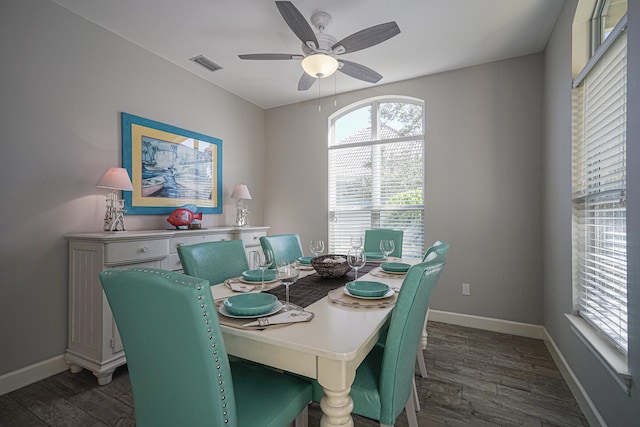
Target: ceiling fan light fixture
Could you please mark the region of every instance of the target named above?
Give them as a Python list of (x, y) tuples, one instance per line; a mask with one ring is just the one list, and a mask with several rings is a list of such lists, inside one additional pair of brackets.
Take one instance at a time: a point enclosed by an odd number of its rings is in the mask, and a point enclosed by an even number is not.
[(302, 69), (309, 75), (316, 78), (325, 78), (330, 76), (335, 73), (339, 66), (338, 61), (332, 56), (321, 53), (306, 56), (302, 61)]

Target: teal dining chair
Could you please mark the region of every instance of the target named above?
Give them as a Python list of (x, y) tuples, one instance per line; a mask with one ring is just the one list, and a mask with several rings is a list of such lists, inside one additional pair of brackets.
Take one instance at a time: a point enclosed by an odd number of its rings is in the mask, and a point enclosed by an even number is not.
[(260, 237), (261, 246), (263, 250), (269, 249), (272, 251), (274, 260), (270, 268), (275, 269), (279, 260), (285, 260), (289, 262), (295, 262), (298, 258), (303, 256), (303, 251), (299, 236), (298, 234), (281, 234), (279, 235), (272, 235)]
[(423, 257), (423, 262), (427, 258), (430, 253), (435, 252), (439, 253), (440, 254), (444, 257), (446, 258), (446, 254), (449, 248), (449, 244), (443, 241), (439, 240), (436, 240), (428, 249)]
[(183, 269), (184, 273), (190, 276), (196, 277), (208, 280), (211, 285), (221, 283), (230, 278), (241, 276), (242, 272), (249, 269), (244, 244), (242, 240), (229, 240), (225, 241), (206, 242), (190, 245), (179, 246), (177, 250)]
[(100, 279), (121, 336), (127, 361), (134, 401), (136, 423), (137, 427), (214, 426), (254, 427), (259, 426), (284, 427), (295, 421), (297, 426), (306, 425), (307, 409), (312, 396), (312, 387), (307, 381), (281, 372), (238, 360), (229, 360), (208, 281), (178, 273), (152, 268), (139, 267), (126, 270), (108, 270), (100, 273)]
[[(427, 260), (430, 255), (435, 252), (442, 256), (446, 260), (446, 255), (449, 248), (449, 244), (440, 240), (436, 240), (428, 249), (423, 257), (423, 261)], [(427, 378), (427, 370), (424, 358), (424, 355), (422, 346), (419, 346), (417, 350), (416, 357), (416, 361), (418, 365), (421, 377), (423, 378)], [(416, 411), (420, 411), (420, 405), (418, 400), (416, 398), (415, 407)], [(424, 330), (426, 331), (428, 312), (428, 307), (426, 316), (425, 314)], [(414, 391), (415, 389), (415, 380), (414, 382)]]
[[(425, 316), (429, 301), (443, 268), (445, 261), (443, 257), (437, 253), (430, 256), (428, 260), (411, 267), (402, 283), (391, 318), (384, 345), (376, 344), (358, 368), (350, 393), (353, 403), (353, 413), (378, 421), (381, 426), (393, 426), (396, 419), (405, 407), (410, 427), (417, 427), (413, 381), (415, 369), (414, 358), (418, 347)], [(323, 398), (323, 389), (317, 381), (310, 380), (314, 387), (313, 398), (317, 403)]]
[(371, 229), (365, 230), (364, 250), (368, 255), (375, 254), (381, 254), (380, 245), (380, 240), (393, 240), (394, 244), (394, 251), (388, 255), (400, 258), (402, 257), (403, 234), (403, 230), (386, 229), (380, 228), (378, 229)]

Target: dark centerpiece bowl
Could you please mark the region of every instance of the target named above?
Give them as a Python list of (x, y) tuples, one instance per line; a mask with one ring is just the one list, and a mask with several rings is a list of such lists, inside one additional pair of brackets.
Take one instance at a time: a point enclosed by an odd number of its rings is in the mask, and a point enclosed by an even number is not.
[(338, 278), (343, 276), (352, 269), (348, 264), (346, 255), (329, 254), (319, 256), (312, 259), (311, 263), (316, 272), (323, 278)]

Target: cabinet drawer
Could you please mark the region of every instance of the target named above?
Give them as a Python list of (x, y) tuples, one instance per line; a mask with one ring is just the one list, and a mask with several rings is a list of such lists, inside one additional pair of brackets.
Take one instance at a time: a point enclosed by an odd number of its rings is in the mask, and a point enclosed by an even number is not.
[(261, 236), (265, 236), (267, 232), (261, 231), (257, 231), (259, 232), (241, 233), (241, 238), (243, 241), (246, 248), (258, 246), (260, 245), (260, 241), (259, 240)]
[(168, 256), (163, 264), (163, 269), (169, 270), (172, 271), (180, 271), (182, 270), (182, 266), (181, 262), (177, 253), (173, 253)]
[(185, 245), (189, 245), (206, 242), (220, 241), (225, 240), (232, 240), (233, 236), (229, 233), (221, 233), (217, 234), (210, 234), (191, 236), (175, 236), (171, 238), (170, 249), (171, 253), (177, 253), (177, 247)]
[(158, 240), (152, 240), (130, 241), (105, 243), (104, 247), (105, 259), (105, 264), (124, 264), (135, 263), (144, 260), (165, 258), (169, 252), (169, 239), (160, 239)]

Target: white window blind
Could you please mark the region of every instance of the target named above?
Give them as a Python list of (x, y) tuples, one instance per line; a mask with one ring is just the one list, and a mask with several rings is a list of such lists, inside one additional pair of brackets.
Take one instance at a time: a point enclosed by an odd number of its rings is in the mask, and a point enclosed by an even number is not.
[(424, 184), (424, 132), (422, 104), (395, 100), (380, 100), (363, 106), (357, 106), (331, 120), (332, 137), (329, 146), (329, 252), (334, 253), (346, 253), (350, 246), (350, 236), (364, 236), (365, 230), (373, 228), (390, 228), (403, 230), (403, 257), (422, 257), (424, 250), (424, 201), (423, 190)]
[(579, 314), (608, 339), (623, 353), (627, 355), (627, 274), (626, 205), (625, 201), (626, 175), (626, 31), (620, 31), (614, 40), (603, 46), (596, 62), (588, 64), (589, 69), (580, 75), (585, 77), (576, 84), (573, 93), (573, 129), (572, 158), (574, 250), (574, 284), (578, 293), (577, 307)]

